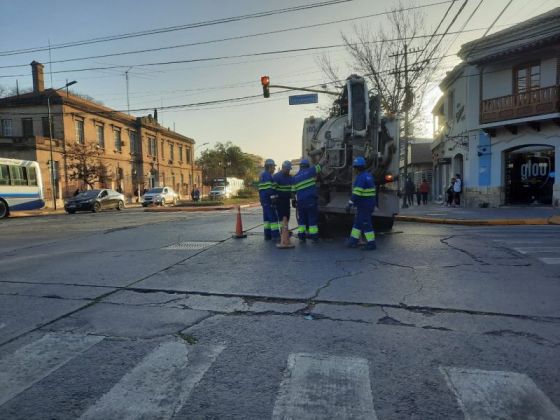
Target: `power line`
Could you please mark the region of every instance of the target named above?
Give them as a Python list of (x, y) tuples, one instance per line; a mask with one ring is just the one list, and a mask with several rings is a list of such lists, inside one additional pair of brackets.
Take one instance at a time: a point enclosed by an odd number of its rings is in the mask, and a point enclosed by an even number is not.
[[(99, 55), (72, 58), (52, 61), (52, 63), (61, 63), (117, 56), (137, 54), (162, 51), (167, 50), (195, 46), (204, 45), (223, 42), (227, 41), (244, 39), (258, 37), (266, 35), (276, 34), (299, 30), (319, 27), (358, 20), (387, 15), (393, 12), (382, 12), (373, 14), (350, 18), (329, 21), (320, 23), (287, 28), (276, 30), (224, 38), (197, 42), (145, 49), (137, 50), (131, 50)], [(447, 0), (429, 4), (399, 9), (399, 11), (405, 11), (435, 6), (457, 1), (458, 0)], [(0, 66), (0, 68), (9, 68), (26, 67), (30, 64), (21, 64)]]
[[(137, 37), (190, 29), (227, 23), (270, 16), (323, 7), (354, 1), (355, 0), (329, 0), (321, 2), (260, 12), (249, 14), (230, 17), (198, 22), (188, 24), (159, 28), (108, 36), (87, 39), (79, 41), (75, 41), (51, 46), (52, 49), (59, 49), (92, 44)], [(6, 51), (0, 52), (0, 56), (4, 56), (43, 51), (48, 50), (48, 46), (39, 47)]]
[(514, 0), (509, 0), (509, 1), (503, 9), (492, 23), (488, 28), (484, 34), (483, 34), (482, 38), (486, 37), (486, 36), (493, 27), (494, 25), (499, 19), (511, 4), (513, 1)]
[[(295, 52), (302, 52), (346, 47), (348, 44), (333, 44), (327, 45), (292, 49), (269, 51), (236, 55), (208, 57), (204, 58), (196, 58), (184, 60), (178, 60), (158, 62), (116, 65), (97, 67), (80, 68), (54, 71), (52, 74), (90, 71), (94, 71), (114, 69), (121, 69), (131, 67), (145, 67), (202, 62), (214, 61), (238, 58), (242, 58), (273, 55), (290, 53)], [(434, 34), (437, 36), (441, 35), (442, 37), (458, 33), (480, 31), (487, 28), (477, 28), (466, 31), (458, 32), (445, 32), (441, 34)], [(395, 38), (393, 39), (386, 39), (374, 41), (368, 43), (381, 43), (391, 41), (405, 41), (409, 38)], [(21, 77), (27, 76), (27, 74), (0, 75), (0, 78)], [(434, 36), (432, 35), (417, 35), (413, 38), (424, 38)]]

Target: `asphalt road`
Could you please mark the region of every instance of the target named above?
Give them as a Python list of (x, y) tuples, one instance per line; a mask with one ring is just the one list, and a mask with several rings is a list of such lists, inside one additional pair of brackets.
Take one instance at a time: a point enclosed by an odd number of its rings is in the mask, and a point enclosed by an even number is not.
[(245, 210), (242, 222), (250, 235), (245, 239), (231, 239), (236, 213), (146, 213), (136, 208), (119, 212), (16, 218), (0, 222), (0, 419), (90, 419), (161, 418), (309, 419), (313, 418), (420, 419), (560, 418), (560, 228), (553, 226), (480, 228), (399, 223), (391, 233), (377, 235), (378, 251), (372, 252), (343, 248), (343, 237), (332, 233), (318, 244), (297, 245), (295, 249), (279, 250), (261, 238), (259, 209)]

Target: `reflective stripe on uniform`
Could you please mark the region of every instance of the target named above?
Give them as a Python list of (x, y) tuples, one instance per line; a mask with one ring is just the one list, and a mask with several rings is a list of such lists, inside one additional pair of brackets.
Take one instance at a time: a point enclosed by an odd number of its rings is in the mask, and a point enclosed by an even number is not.
[(277, 191), (282, 192), (291, 192), (292, 190), (292, 186), (290, 185), (279, 185), (277, 184), (275, 188)]
[(315, 164), (315, 169), (317, 173), (321, 172), (321, 167), (318, 163), (316, 166)]
[(313, 235), (314, 234), (318, 234), (319, 231), (318, 226), (309, 226), (309, 234)]
[(374, 188), (369, 188), (353, 187), (352, 193), (360, 197), (374, 197), (376, 194), (376, 189)]
[(279, 223), (270, 223), (270, 229), (273, 230), (278, 230), (280, 226)]
[(265, 182), (263, 183), (259, 183), (258, 185), (258, 189), (261, 190), (270, 189), (274, 188), (274, 183), (272, 182)]
[(298, 233), (303, 234), (307, 233), (306, 232), (306, 226), (304, 225), (299, 225), (298, 228)]
[(351, 236), (352, 238), (359, 239), (360, 237), (361, 231), (359, 229), (353, 228), (352, 227)]
[(365, 232), (364, 234), (367, 241), (367, 242), (371, 242), (375, 240), (375, 233), (373, 232)]
[(298, 183), (293, 186), (293, 191), (299, 191), (303, 189), (311, 187), (315, 185), (315, 179), (316, 178), (312, 177)]
[(271, 225), (270, 222), (264, 222), (263, 225), (265, 230), (269, 230), (271, 229)]

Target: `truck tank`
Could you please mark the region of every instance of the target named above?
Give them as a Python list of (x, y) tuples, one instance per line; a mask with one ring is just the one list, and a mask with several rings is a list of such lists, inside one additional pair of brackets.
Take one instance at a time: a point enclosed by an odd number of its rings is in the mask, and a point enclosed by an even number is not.
[(328, 222), (330, 217), (336, 215), (346, 217), (346, 205), (351, 195), (352, 185), (354, 176), (352, 162), (355, 157), (362, 156), (366, 159), (367, 169), (372, 172), (376, 181), (378, 205), (373, 215), (373, 222), (377, 230), (387, 230), (391, 228), (399, 207), (397, 179), (400, 123), (399, 119), (381, 115), (379, 97), (369, 93), (366, 81), (363, 77), (353, 75), (348, 78), (339, 98), (335, 100), (329, 117), (324, 119), (311, 117), (304, 120), (302, 140), (302, 156), (316, 162), (322, 159), (326, 161), (318, 178), (319, 208), (322, 222)]

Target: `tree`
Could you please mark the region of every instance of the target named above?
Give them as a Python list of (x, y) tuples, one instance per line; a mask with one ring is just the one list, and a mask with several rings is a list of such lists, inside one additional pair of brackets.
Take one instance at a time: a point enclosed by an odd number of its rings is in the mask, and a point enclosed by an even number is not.
[(197, 159), (197, 165), (203, 168), (203, 178), (208, 182), (216, 178), (220, 178), (226, 176), (240, 178), (244, 180), (247, 184), (251, 183), (257, 176), (257, 168), (254, 161), (245, 153), (241, 149), (239, 146), (234, 145), (230, 142), (225, 143), (217, 143), (213, 149), (203, 151), (199, 159)]
[[(374, 29), (363, 26), (354, 28), (353, 35), (341, 34), (351, 61), (351, 65), (353, 71), (367, 78), (374, 92), (380, 95), (383, 110), (389, 114), (400, 114), (408, 107), (410, 125), (408, 130), (411, 135), (414, 130), (414, 123), (421, 119), (423, 98), (433, 77), (436, 65), (433, 58), (439, 49), (439, 42), (433, 41), (431, 37), (425, 45), (420, 45), (414, 41), (415, 37), (424, 33), (424, 16), (420, 9), (405, 9), (401, 3), (399, 6), (391, 11), (387, 19), (387, 25)], [(340, 70), (329, 57), (324, 56), (320, 59), (319, 64), (328, 79), (332, 82), (340, 82)], [(408, 54), (408, 77), (410, 89), (406, 89), (404, 70), (404, 56), (405, 44), (409, 51), (418, 46), (423, 48), (420, 52)]]
[(92, 144), (81, 144), (75, 143), (67, 148), (66, 154), (68, 162), (67, 166), (69, 174), (69, 178), (73, 180), (78, 180), (89, 186), (90, 188), (94, 188), (94, 184), (105, 178), (107, 175), (106, 167), (101, 163), (98, 148)]

